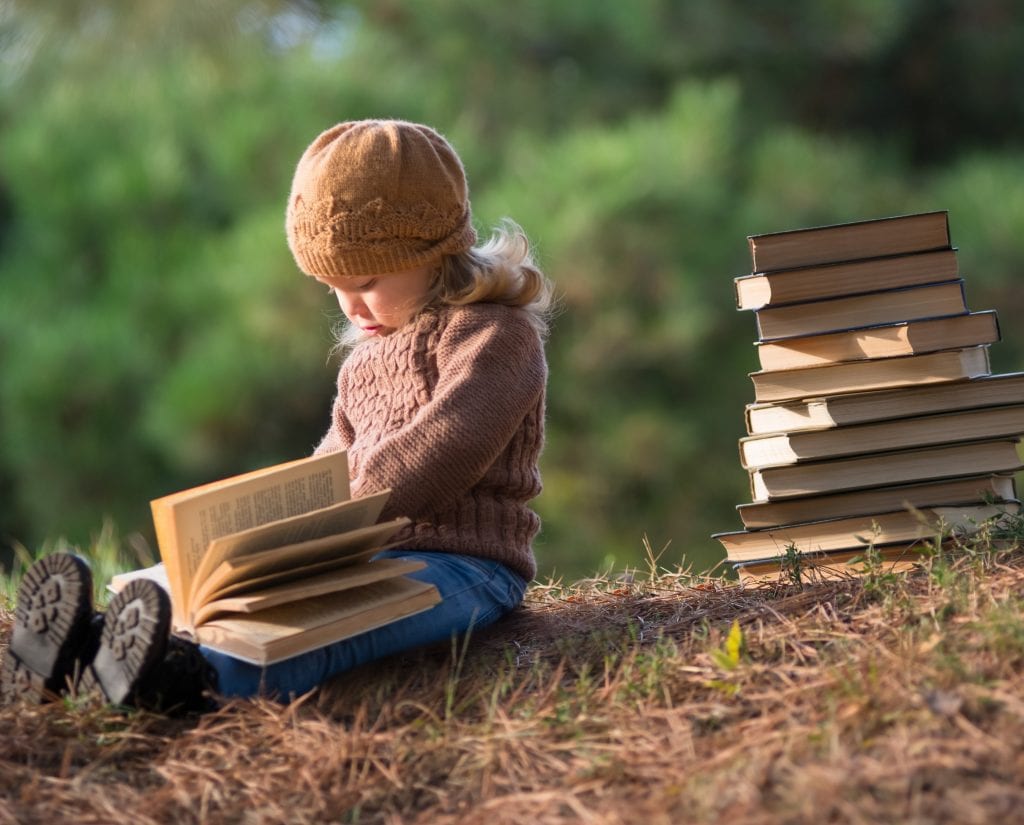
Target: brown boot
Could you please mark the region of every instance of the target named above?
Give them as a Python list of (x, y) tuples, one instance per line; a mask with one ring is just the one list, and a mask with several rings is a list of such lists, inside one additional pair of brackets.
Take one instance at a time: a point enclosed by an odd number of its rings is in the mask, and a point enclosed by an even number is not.
[(197, 645), (170, 635), (171, 609), (169, 598), (162, 588), (148, 580), (134, 580), (112, 599), (104, 615), (103, 627), (95, 657), (84, 667), (78, 688), (83, 693), (99, 691), (108, 702), (175, 715), (216, 709), (211, 693), (216, 689), (216, 673), (206, 661)]
[(104, 613), (104, 620), (98, 648), (92, 661), (84, 666), (78, 686), (79, 693), (100, 692), (107, 701), (113, 704), (133, 704), (140, 686), (163, 658), (167, 645), (171, 620), (171, 605), (167, 593), (152, 581), (137, 579), (131, 581), (112, 599)]
[(152, 668), (138, 686), (135, 701), (137, 706), (171, 715), (182, 715), (216, 710), (217, 673), (203, 656), (199, 646), (192, 642), (172, 635), (168, 641), (167, 649), (161, 661)]
[(92, 611), (92, 576), (86, 560), (73, 554), (57, 553), (40, 559), (26, 573), (18, 589), (14, 628), (9, 648), (0, 667), (0, 699), (4, 704), (18, 700), (40, 703), (72, 691), (81, 694), (96, 693), (112, 704), (131, 705), (167, 713), (192, 712), (215, 709), (212, 692), (216, 690), (216, 674), (193, 643), (170, 637), (171, 607), (167, 592), (149, 580), (133, 580), (112, 598), (104, 614)]
[(38, 560), (25, 572), (17, 592), (13, 632), (8, 650), (0, 667), (0, 701), (5, 704), (21, 699), (33, 703), (48, 702), (69, 689), (90, 653), (92, 609), (92, 578), (89, 566), (83, 558), (69, 553), (55, 553)]

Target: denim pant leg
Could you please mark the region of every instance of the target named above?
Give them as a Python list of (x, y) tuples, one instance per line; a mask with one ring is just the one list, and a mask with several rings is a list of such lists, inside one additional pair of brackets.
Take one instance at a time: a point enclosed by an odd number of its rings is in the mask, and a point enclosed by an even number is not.
[(225, 697), (271, 696), (286, 701), (309, 691), (330, 677), (376, 659), (405, 650), (443, 641), (489, 624), (522, 602), (527, 583), (523, 578), (500, 563), (475, 557), (442, 552), (390, 550), (379, 553), (375, 558), (410, 558), (424, 561), (427, 567), (408, 575), (413, 578), (432, 583), (438, 588), (442, 600), (430, 609), (398, 621), (267, 666), (261, 667), (205, 647), (201, 651), (218, 675), (218, 692)]

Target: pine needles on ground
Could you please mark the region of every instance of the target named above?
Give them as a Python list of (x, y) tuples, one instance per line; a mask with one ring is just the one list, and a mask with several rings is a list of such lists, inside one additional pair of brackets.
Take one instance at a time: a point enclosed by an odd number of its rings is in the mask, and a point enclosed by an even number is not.
[[(525, 606), (499, 625), (454, 645), (403, 656), (353, 672), (289, 708), (261, 701), (234, 702), (215, 713), (185, 721), (98, 707), (86, 702), (0, 709), (0, 822), (73, 821), (201, 822), (516, 823), (674, 823), (969, 822), (1014, 821), (1024, 801), (1024, 555), (1012, 549), (930, 558), (918, 573), (870, 581), (854, 578), (745, 587), (718, 579), (663, 572), (532, 586)], [(0, 641), (9, 635), (10, 611), (0, 611)]]

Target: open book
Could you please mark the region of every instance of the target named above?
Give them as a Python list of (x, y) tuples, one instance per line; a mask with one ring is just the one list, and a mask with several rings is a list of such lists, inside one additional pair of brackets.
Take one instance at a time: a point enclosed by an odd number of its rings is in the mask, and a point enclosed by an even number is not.
[(393, 559), (371, 560), (409, 520), (377, 521), (389, 493), (352, 500), (349, 496), (347, 456), (342, 452), (289, 462), (193, 488), (151, 501), (151, 506), (162, 565), (115, 577), (110, 586), (117, 590), (134, 577), (152, 577), (168, 589), (172, 601), (174, 632), (221, 651), (263, 666), (423, 611), (440, 601), (436, 588), (404, 575), (424, 567), (420, 562)]

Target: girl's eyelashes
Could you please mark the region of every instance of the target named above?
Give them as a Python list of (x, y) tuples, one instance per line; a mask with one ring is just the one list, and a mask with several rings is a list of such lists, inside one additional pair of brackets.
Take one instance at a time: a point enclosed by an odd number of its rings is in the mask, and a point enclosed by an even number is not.
[(360, 292), (370, 289), (376, 285), (378, 278), (374, 277), (360, 283), (354, 283), (343, 288), (328, 284), (324, 284), (329, 294), (334, 295), (339, 294), (343, 291)]

